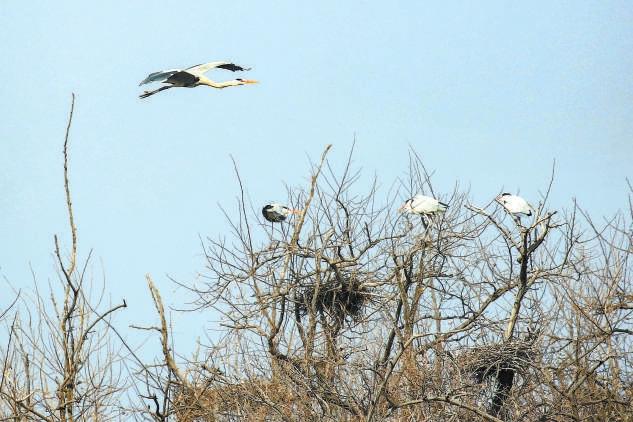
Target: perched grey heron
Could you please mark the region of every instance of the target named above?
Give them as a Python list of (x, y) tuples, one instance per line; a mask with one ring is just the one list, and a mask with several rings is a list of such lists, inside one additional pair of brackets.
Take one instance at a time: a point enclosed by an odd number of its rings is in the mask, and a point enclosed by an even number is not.
[(503, 193), (494, 199), (497, 202), (505, 208), (509, 213), (514, 215), (523, 214), (527, 216), (532, 216), (532, 207), (528, 204), (526, 200), (521, 197), (507, 193)]
[(400, 207), (399, 211), (412, 214), (427, 215), (431, 215), (445, 212), (449, 205), (442, 202), (434, 198), (424, 195), (418, 194), (409, 199)]
[(417, 194), (406, 201), (398, 210), (401, 212), (420, 215), (424, 226), (428, 227), (424, 217), (428, 217), (445, 212), (449, 205), (431, 197), (419, 194)]
[(223, 82), (216, 82), (204, 76), (205, 73), (213, 69), (225, 69), (233, 72), (240, 71), (247, 71), (251, 68), (245, 68), (230, 62), (218, 61), (204, 64), (200, 64), (186, 69), (173, 69), (154, 72), (148, 75), (139, 85), (142, 85), (154, 82), (160, 82), (170, 84), (151, 91), (146, 91), (138, 97), (142, 98), (146, 98), (161, 91), (175, 87), (184, 87), (191, 88), (199, 86), (207, 86), (218, 89), (234, 86), (257, 83), (259, 81), (239, 78)]
[(281, 222), (285, 221), (288, 216), (292, 214), (297, 214), (301, 212), (301, 210), (292, 209), (284, 205), (277, 203), (266, 204), (262, 209), (262, 214), (266, 220), (273, 223), (277, 222)]

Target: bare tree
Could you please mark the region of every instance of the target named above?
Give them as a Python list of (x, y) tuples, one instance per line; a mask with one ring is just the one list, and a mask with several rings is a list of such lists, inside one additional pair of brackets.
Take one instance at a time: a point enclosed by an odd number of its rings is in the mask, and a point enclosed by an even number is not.
[[(628, 257), (631, 250), (630, 218), (612, 219), (604, 230), (596, 228), (587, 216), (580, 230), (577, 206), (564, 215), (546, 208), (553, 177), (532, 218), (520, 220), (492, 202), (482, 208), (469, 203), (468, 193), (456, 189), (447, 196), (438, 195), (451, 206), (446, 214), (430, 218), (428, 226), (414, 216), (396, 215), (393, 204), (419, 191), (438, 196), (418, 155), (411, 153), (408, 178), (395, 186), (381, 201), (377, 180), (364, 193), (356, 190), (361, 174), (353, 169), (351, 152), (342, 170), (336, 171), (327, 159), (328, 148), (313, 169), (307, 190), (288, 190), (289, 203), (303, 210), (291, 224), (269, 225), (249, 202), (236, 166), (240, 192), (235, 213), (225, 212), (231, 231), (230, 238), (208, 239), (205, 248), (209, 280), (192, 287), (199, 308), (220, 311), (225, 335), (198, 358), (185, 363), (190, 375), (174, 410), (196, 408), (191, 420), (271, 419), (276, 420), (434, 420), (439, 413), (444, 420), (578, 420), (595, 413), (598, 399), (604, 416), (631, 415), (624, 410), (630, 403), (630, 356), (626, 349), (630, 336), (630, 294)], [(573, 396), (604, 372), (614, 379), (600, 396), (597, 380), (591, 396), (581, 403)], [(586, 277), (596, 287), (587, 291)]]
[(57, 235), (54, 240), (58, 277), (57, 283), (49, 286), (50, 292), (41, 291), (34, 274), (35, 293), (22, 295), (17, 305), (18, 309), (8, 329), (8, 342), (2, 351), (3, 363), (2, 381), (0, 385), (0, 412), (14, 420), (62, 421), (67, 422), (79, 420), (109, 420), (117, 417), (118, 401), (124, 383), (121, 377), (122, 364), (120, 352), (108, 334), (110, 317), (118, 310), (127, 306), (125, 301), (118, 305), (112, 306), (105, 304), (103, 291), (94, 295), (90, 271), (91, 251), (82, 265), (78, 266), (78, 244), (77, 229), (75, 224), (68, 176), (69, 162), (68, 158), (69, 136), (73, 115), (75, 98), (73, 93), (63, 149), (64, 161), (64, 182), (71, 240), (69, 258), (64, 258)]
[[(190, 357), (179, 356), (160, 292), (149, 275), (145, 278), (157, 313), (157, 325), (132, 328), (156, 334), (156, 359), (142, 361), (112, 325), (111, 316), (127, 304), (106, 305), (104, 290), (94, 295), (89, 253), (80, 265), (68, 174), (68, 143), (74, 103), (74, 95), (64, 145), (64, 181), (71, 239), (67, 257), (55, 236), (55, 258), (58, 269), (57, 284), (48, 285), (50, 299), (37, 283), (33, 293), (16, 292), (16, 303), (0, 314), (8, 333), (2, 351), (3, 369), (0, 384), (0, 411), (6, 420), (37, 420), (58, 421), (128, 419), (163, 421), (303, 420), (530, 421), (633, 420), (632, 334), (633, 292), (632, 288), (633, 208), (630, 189), (628, 210), (598, 224), (576, 202), (567, 210), (549, 210), (548, 201), (555, 174), (530, 217), (519, 218), (494, 202), (476, 205), (458, 185), (448, 194), (436, 191), (430, 174), (417, 154), (410, 152), (408, 174), (385, 191), (377, 179), (366, 181), (354, 166), (352, 149), (340, 169), (329, 159), (330, 145), (313, 165), (305, 188), (288, 188), (288, 204), (302, 211), (284, 223), (270, 225), (252, 203), (235, 163), (239, 194), (234, 208), (223, 210), (230, 232), (202, 240), (206, 261), (204, 277), (190, 288), (197, 312), (215, 312), (222, 317), (216, 333)], [(444, 214), (423, 217), (398, 213), (393, 205), (419, 192), (451, 204)], [(122, 378), (124, 366), (133, 374), (126, 384)]]

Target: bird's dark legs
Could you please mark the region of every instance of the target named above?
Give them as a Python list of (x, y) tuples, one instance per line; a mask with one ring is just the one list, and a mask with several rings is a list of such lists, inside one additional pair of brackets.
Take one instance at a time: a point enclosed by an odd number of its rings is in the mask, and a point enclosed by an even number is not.
[(173, 88), (173, 85), (166, 85), (168, 86), (163, 86), (155, 90), (151, 91), (145, 91), (143, 94), (139, 95), (139, 98), (146, 98), (159, 92), (170, 88)]

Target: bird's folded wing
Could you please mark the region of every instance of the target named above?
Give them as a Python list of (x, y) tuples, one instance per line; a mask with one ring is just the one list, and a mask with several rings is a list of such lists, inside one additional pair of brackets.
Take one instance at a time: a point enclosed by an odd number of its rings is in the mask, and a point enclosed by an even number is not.
[(429, 201), (430, 198), (420, 195), (416, 195), (413, 199), (412, 204), (412, 208), (414, 209), (421, 208), (425, 209), (431, 205), (431, 201)]
[(189, 72), (196, 75), (201, 75), (214, 68), (229, 70), (234, 72), (237, 71), (247, 71), (251, 69), (240, 66), (230, 62), (220, 61), (215, 62), (211, 62), (203, 64), (196, 65), (186, 69)]
[(161, 82), (167, 79), (174, 74), (179, 72), (181, 69), (172, 69), (170, 70), (166, 70), (150, 73), (144, 80), (140, 82), (139, 86), (145, 84), (156, 82)]

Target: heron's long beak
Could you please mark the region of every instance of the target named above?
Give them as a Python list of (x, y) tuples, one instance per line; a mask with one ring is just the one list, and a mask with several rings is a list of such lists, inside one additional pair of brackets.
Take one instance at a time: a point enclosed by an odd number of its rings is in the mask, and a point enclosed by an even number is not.
[(242, 82), (245, 84), (255, 84), (260, 82), (256, 80), (252, 80), (244, 79)]
[(405, 210), (406, 204), (401, 205), (398, 209), (398, 212), (403, 212)]

